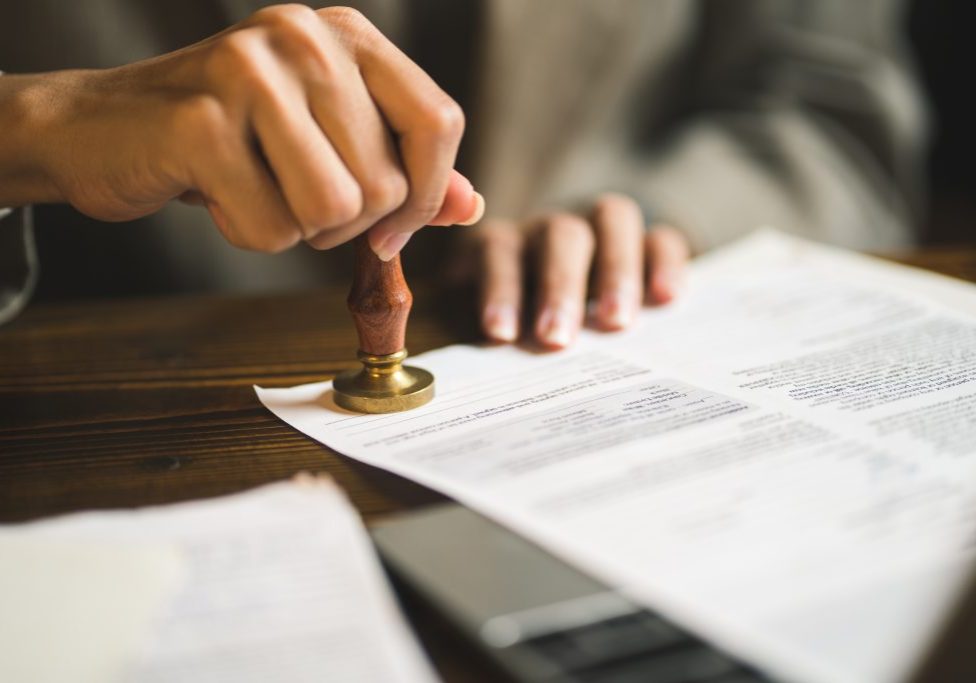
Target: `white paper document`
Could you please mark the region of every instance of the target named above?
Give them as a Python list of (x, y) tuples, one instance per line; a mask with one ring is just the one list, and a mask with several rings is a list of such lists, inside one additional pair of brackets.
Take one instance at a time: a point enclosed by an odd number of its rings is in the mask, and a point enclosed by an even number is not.
[(0, 681), (40, 683), (102, 683), (120, 680), (133, 659), (134, 652), (150, 634), (155, 623), (182, 582), (185, 567), (176, 549), (164, 544), (95, 543), (66, 539), (40, 538), (34, 533), (0, 527)]
[[(437, 680), (399, 612), (357, 513), (331, 481), (309, 477), (304, 481), (279, 483), (230, 497), (141, 510), (86, 513), (3, 530), (36, 543), (68, 541), (89, 548), (113, 543), (119, 548), (139, 547), (147, 543), (164, 544), (183, 562), (183, 579), (138, 643), (127, 642), (126, 665), (116, 676), (91, 680), (218, 682), (316, 681), (413, 682)], [(87, 615), (92, 629), (102, 628), (106, 619), (115, 619), (112, 601), (99, 610), (97, 606)], [(67, 643), (46, 641), (44, 656), (55, 657)], [(71, 576), (76, 566), (65, 564), (47, 570)], [(83, 680), (69, 675), (59, 680)]]
[(976, 287), (765, 231), (697, 260), (685, 295), (672, 306), (644, 311), (634, 329), (622, 334), (585, 333), (571, 351), (543, 354), (512, 348), (450, 347), (412, 359), (438, 378), (435, 401), (411, 412), (379, 416), (354, 415), (334, 406), (329, 382), (284, 389), (257, 389), (261, 401), (281, 419), (340, 452), (405, 476), (451, 495), (773, 673), (803, 681), (898, 681), (907, 675), (974, 565), (976, 534)]

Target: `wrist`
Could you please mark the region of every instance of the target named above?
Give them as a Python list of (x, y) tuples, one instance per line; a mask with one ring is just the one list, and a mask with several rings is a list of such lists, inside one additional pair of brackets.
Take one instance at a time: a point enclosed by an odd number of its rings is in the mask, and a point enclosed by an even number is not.
[(62, 196), (50, 172), (48, 147), (53, 141), (54, 121), (57, 115), (57, 89), (53, 81), (55, 74), (34, 74), (30, 75), (0, 75), (0, 169), (0, 206), (19, 206), (38, 203), (52, 203), (62, 201)]

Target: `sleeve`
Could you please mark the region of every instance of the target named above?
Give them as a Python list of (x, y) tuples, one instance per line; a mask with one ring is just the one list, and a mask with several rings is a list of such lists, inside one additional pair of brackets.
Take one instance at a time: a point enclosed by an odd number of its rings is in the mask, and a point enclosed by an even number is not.
[(701, 29), (689, 83), (682, 84), (690, 104), (663, 138), (633, 163), (628, 172), (631, 192), (653, 210), (655, 216), (685, 230), (696, 249), (708, 249), (762, 225), (854, 248), (882, 249), (910, 243), (922, 207), (922, 162), (926, 140), (926, 112), (914, 82), (901, 34), (901, 5), (889, 0), (818, 0), (745, 0), (733, 3), (716, 0), (702, 3)]
[(18, 209), (0, 209), (0, 325), (12, 320), (25, 307), (33, 292), (37, 281), (37, 257), (32, 228), (32, 217), (30, 207)]
[[(15, 318), (26, 305), (34, 291), (38, 275), (37, 253), (33, 235), (32, 214), (30, 207), (16, 209), (0, 207), (0, 326)], [(0, 78), (4, 72), (0, 71)]]

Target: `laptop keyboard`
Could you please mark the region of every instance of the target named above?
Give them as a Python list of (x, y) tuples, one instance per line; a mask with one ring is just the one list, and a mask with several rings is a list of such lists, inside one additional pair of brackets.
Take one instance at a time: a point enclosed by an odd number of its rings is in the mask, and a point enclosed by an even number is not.
[(647, 611), (640, 611), (600, 622), (523, 641), (516, 647), (548, 662), (551, 671), (561, 672), (547, 678), (554, 683), (706, 683), (758, 683), (770, 680)]

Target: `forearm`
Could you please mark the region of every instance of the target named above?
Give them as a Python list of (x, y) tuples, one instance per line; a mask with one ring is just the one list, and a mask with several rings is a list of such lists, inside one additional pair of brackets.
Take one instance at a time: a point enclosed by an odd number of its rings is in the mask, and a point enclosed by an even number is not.
[(58, 87), (58, 74), (39, 74), (35, 75), (3, 75), (0, 79), (0, 207), (22, 206), (30, 204), (59, 202), (64, 200), (49, 172), (48, 147), (52, 144)]

